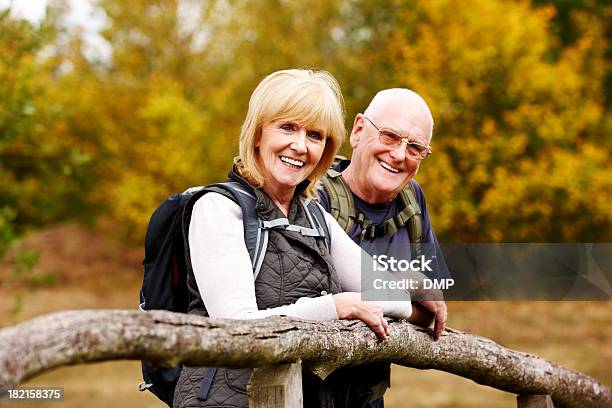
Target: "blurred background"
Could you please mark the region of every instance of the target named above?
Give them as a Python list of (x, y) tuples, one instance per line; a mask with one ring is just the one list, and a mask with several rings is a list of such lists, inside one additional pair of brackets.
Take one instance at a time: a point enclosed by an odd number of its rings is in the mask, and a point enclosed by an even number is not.
[[(0, 327), (55, 310), (87, 308), (135, 308), (138, 302), (144, 231), (151, 213), (165, 197), (188, 187), (223, 180), (237, 151), (238, 134), (252, 90), (264, 76), (277, 69), (307, 67), (329, 70), (339, 81), (346, 99), (347, 129), (379, 89), (405, 86), (423, 95), (434, 115), (433, 155), (422, 164), (417, 179), (426, 193), (434, 226), (441, 242), (612, 242), (612, 124), (611, 5), (605, 0), (466, 1), (266, 0), (130, 0), (19, 1), (0, 0)], [(451, 302), (449, 326), (486, 336), (511, 347), (539, 354), (612, 385), (612, 309), (609, 302)], [(32, 384), (65, 386), (67, 406), (160, 406), (152, 396), (135, 392), (140, 370), (136, 362), (115, 362), (59, 369), (33, 380)], [(514, 397), (448, 374), (395, 367), (387, 407), (427, 407), (514, 406)]]

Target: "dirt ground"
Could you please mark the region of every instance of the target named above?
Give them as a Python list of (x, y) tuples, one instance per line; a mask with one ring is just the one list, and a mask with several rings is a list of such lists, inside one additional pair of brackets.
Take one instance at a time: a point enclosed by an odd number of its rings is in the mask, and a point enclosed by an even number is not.
[[(118, 243), (77, 225), (61, 225), (32, 235), (11, 251), (0, 264), (0, 327), (8, 326), (48, 312), (71, 309), (132, 309), (137, 307), (141, 276), (142, 249), (138, 248), (126, 250)], [(604, 384), (612, 387), (612, 302), (450, 302), (448, 326), (490, 338), (507, 347), (535, 354), (595, 377)], [(141, 379), (139, 361), (116, 361), (67, 367), (52, 370), (28, 381), (23, 385), (65, 387), (65, 400), (61, 407), (132, 407), (149, 408), (165, 406), (148, 392), (140, 393), (136, 388)], [(515, 395), (499, 391), (447, 373), (392, 366), (392, 385), (385, 398), (386, 408), (411, 407), (515, 407)], [(20, 255), (32, 249), (39, 261), (26, 273), (22, 271), (28, 262)], [(59, 406), (52, 403), (18, 403), (18, 407)], [(26, 281), (23, 276), (40, 277)], [(0, 408), (11, 406), (4, 401)]]

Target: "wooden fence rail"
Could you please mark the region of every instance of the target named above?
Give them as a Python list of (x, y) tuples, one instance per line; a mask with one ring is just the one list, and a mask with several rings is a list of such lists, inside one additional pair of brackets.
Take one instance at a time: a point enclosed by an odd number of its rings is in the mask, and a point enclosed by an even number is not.
[[(121, 310), (97, 310), (93, 311), (70, 311), (51, 314), (0, 330), (0, 390), (16, 386), (25, 380), (48, 369), (70, 364), (119, 359), (145, 359), (167, 366), (183, 363), (199, 366), (248, 367), (272, 367), (267, 370), (285, 370), (289, 377), (278, 383), (296, 384), (290, 377), (297, 369), (282, 368), (283, 364), (300, 362), (308, 370), (323, 379), (340, 367), (385, 360), (408, 367), (441, 370), (471, 379), (475, 382), (520, 395), (519, 406), (536, 406), (549, 407), (548, 400), (561, 407), (612, 407), (612, 390), (590, 377), (536, 356), (508, 349), (488, 339), (447, 328), (438, 342), (433, 342), (430, 331), (405, 322), (392, 322), (389, 340), (379, 342), (371, 330), (358, 321), (313, 322), (283, 317), (246, 321), (211, 319), (162, 311), (145, 312)], [(262, 383), (257, 376), (263, 370), (255, 370), (250, 389)]]

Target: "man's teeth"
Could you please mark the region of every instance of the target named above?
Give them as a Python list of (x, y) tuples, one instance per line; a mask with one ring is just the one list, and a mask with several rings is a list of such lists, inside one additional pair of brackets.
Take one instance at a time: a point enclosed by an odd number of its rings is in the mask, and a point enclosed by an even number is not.
[(303, 166), (305, 163), (299, 160), (294, 159), (284, 156), (280, 156), (281, 161), (288, 164), (299, 168)]
[(383, 168), (384, 168), (392, 172), (396, 173), (400, 172), (398, 171), (400, 170), (393, 167), (392, 167), (383, 161), (381, 160), (379, 160), (379, 162)]

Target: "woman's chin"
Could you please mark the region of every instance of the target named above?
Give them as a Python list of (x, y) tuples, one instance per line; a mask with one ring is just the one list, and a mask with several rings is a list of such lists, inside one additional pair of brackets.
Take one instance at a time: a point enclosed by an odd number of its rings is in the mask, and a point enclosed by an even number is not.
[(270, 180), (270, 187), (273, 187), (277, 189), (286, 190), (291, 190), (296, 188), (305, 178), (299, 177), (280, 177)]

